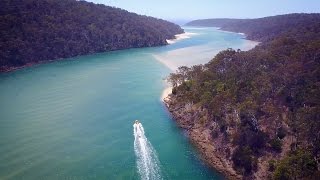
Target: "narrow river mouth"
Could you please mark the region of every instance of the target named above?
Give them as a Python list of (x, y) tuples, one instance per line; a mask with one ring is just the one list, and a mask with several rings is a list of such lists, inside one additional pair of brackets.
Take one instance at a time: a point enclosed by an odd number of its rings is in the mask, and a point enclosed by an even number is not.
[[(161, 47), (124, 50), (115, 52), (97, 54), (73, 58), (68, 60), (44, 64), (0, 75), (0, 161), (5, 163), (0, 165), (0, 179), (137, 179), (142, 179), (137, 169), (134, 148), (135, 144), (132, 138), (132, 126), (135, 119), (141, 120), (147, 138), (157, 155), (162, 179), (222, 179), (221, 175), (206, 166), (199, 158), (196, 152), (183, 133), (175, 124), (161, 101), (170, 91), (162, 92), (167, 86), (162, 80), (172, 71), (152, 56), (157, 55), (168, 61), (172, 61), (176, 67), (187, 58), (196, 57), (194, 62), (189, 61), (189, 65), (203, 63), (213, 57), (211, 50), (221, 50), (231, 47), (241, 48), (246, 42), (242, 35), (215, 31), (214, 29), (185, 29), (191, 33), (199, 34), (178, 41), (170, 45)], [(183, 54), (192, 51), (194, 55), (189, 57)], [(204, 46), (213, 48), (200, 49)]]

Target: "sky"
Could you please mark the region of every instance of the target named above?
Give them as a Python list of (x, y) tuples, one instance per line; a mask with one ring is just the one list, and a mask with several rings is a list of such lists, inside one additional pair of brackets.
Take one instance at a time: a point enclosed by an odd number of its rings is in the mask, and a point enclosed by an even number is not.
[(138, 14), (151, 16), (168, 20), (191, 20), (209, 18), (255, 18), (292, 13), (320, 13), (320, 0), (87, 0), (87, 1), (121, 8)]

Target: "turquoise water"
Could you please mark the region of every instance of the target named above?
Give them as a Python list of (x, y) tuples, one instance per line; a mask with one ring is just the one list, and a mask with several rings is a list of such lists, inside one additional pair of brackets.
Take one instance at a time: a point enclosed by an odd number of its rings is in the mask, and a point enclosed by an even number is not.
[(163, 80), (172, 70), (163, 64), (172, 61), (174, 66), (180, 65), (185, 57), (186, 51), (194, 54), (185, 63), (190, 65), (208, 61), (214, 55), (215, 51), (229, 47), (240, 48), (247, 48), (248, 41), (244, 40), (242, 35), (218, 31), (214, 29), (186, 29), (187, 32), (196, 33), (171, 45), (160, 47), (125, 50), (73, 58), (63, 61), (39, 65), (8, 73), (0, 74), (0, 179), (24, 179), (28, 180), (41, 179), (78, 179), (140, 179), (137, 166), (137, 159), (134, 149), (133, 120), (139, 119), (144, 127), (145, 135), (151, 144), (159, 161), (160, 177), (164, 179), (224, 179), (219, 174), (202, 163), (197, 152), (189, 142), (182, 131), (176, 126), (160, 100), (161, 93), (166, 85)]

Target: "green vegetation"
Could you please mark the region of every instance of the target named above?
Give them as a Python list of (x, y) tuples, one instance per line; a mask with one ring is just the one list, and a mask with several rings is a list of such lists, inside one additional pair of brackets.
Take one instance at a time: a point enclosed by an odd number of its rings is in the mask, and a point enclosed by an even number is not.
[[(262, 156), (267, 152), (271, 154), (276, 154), (283, 151), (283, 141), (289, 142), (285, 137), (290, 136), (291, 149), (284, 151), (289, 155), (276, 163), (277, 159), (269, 163), (269, 170), (274, 172), (274, 179), (295, 179), (303, 177), (314, 178), (313, 174), (319, 174), (320, 140), (320, 59), (320, 14), (292, 14), (245, 21), (244, 25), (237, 22), (225, 23), (224, 27), (235, 27), (231, 30), (248, 33), (249, 37), (263, 42), (252, 50), (245, 52), (238, 50), (228, 49), (219, 53), (207, 64), (190, 67), (182, 67), (168, 77), (169, 82), (174, 86), (174, 99), (180, 103), (192, 103), (208, 111), (208, 121), (205, 126), (215, 121), (223, 132), (229, 127), (235, 127), (235, 131), (229, 136), (235, 148), (232, 155), (232, 160), (236, 169), (243, 174), (247, 175), (255, 171), (256, 159)], [(239, 117), (239, 121), (232, 125), (229, 116)], [(211, 136), (217, 137), (215, 129)], [(305, 149), (300, 152), (296, 149)]]
[(90, 3), (84, 1), (68, 0), (23, 0), (19, 1), (13, 0), (2, 0), (0, 3), (1, 8), (0, 13), (0, 71), (10, 70), (12, 68), (22, 66), (28, 63), (32, 63), (93, 53), (130, 48), (157, 46), (167, 44), (166, 39), (173, 38), (175, 34), (184, 32), (179, 26), (163, 20), (145, 16), (141, 16), (134, 13), (130, 13), (124, 10), (112, 7)]
[(236, 149), (232, 156), (232, 159), (236, 168), (244, 168), (240, 170), (244, 172), (241, 173), (247, 174), (251, 173), (253, 164), (252, 152), (251, 152), (250, 148), (246, 147), (241, 147)]
[[(290, 33), (298, 35), (301, 30), (299, 28), (303, 29), (302, 31), (308, 32), (303, 38), (310, 38), (314, 37), (315, 33), (319, 27), (319, 23), (320, 19), (319, 14), (304, 14), (291, 14), (274, 16), (255, 19), (208, 19), (198, 20), (192, 21), (186, 24), (192, 26), (206, 26), (219, 27), (223, 30), (245, 33), (248, 39), (256, 40), (262, 42), (266, 42), (272, 40), (276, 38), (280, 35), (285, 35), (286, 33)], [(318, 24), (316, 28), (315, 24)], [(295, 37), (298, 38), (298, 36)]]
[(286, 135), (286, 133), (283, 127), (281, 127), (278, 129), (277, 136), (281, 139), (283, 139)]
[(281, 140), (280, 140), (276, 138), (274, 140), (273, 138), (270, 142), (271, 148), (277, 152), (281, 152), (282, 150), (282, 144)]
[(288, 155), (288, 156), (279, 162), (274, 172), (274, 179), (279, 180), (300, 179), (314, 179), (319, 178), (319, 175), (317, 171), (317, 163), (311, 154), (307, 151), (301, 150), (297, 150)]
[(271, 171), (274, 171), (276, 166), (276, 161), (274, 160), (269, 160), (268, 163), (269, 169), (267, 170)]

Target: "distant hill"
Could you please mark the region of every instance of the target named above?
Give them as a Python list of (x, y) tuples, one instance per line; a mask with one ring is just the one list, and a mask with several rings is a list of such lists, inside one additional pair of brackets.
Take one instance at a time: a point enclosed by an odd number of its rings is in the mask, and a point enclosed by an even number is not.
[(191, 21), (185, 25), (190, 26), (199, 26), (216, 27), (220, 27), (222, 30), (245, 33), (248, 39), (264, 42), (269, 41), (273, 39), (277, 36), (284, 33), (295, 33), (295, 31), (301, 31), (300, 29), (302, 28), (306, 30), (313, 28), (320, 25), (320, 13), (309, 14), (305, 14), (301, 13), (302, 14), (291, 14), (274, 16), (254, 19), (207, 19)]
[(250, 51), (228, 49), (219, 53), (207, 64), (190, 67), (180, 67), (176, 73), (172, 73), (168, 79), (173, 85), (172, 95), (167, 98), (166, 105), (179, 126), (185, 129), (208, 163), (226, 175), (228, 179), (273, 179), (277, 180), (290, 179), (319, 179), (320, 175), (320, 14), (292, 14), (247, 20), (201, 20), (188, 23), (188, 25), (219, 26), (225, 30), (246, 33), (250, 39), (262, 41), (262, 43)]
[(215, 19), (204, 19), (196, 20), (189, 22), (184, 25), (189, 26), (197, 26), (214, 27), (222, 27), (228, 24), (233, 23), (244, 20), (245, 19), (237, 19), (221, 18), (217, 18)]
[(83, 1), (69, 0), (0, 0), (0, 71), (5, 71), (29, 64), (51, 60), (70, 57), (92, 53), (131, 48), (158, 46), (167, 44), (166, 39), (174, 38), (174, 35), (184, 31), (177, 25), (167, 21), (151, 17), (138, 15), (121, 9)]

